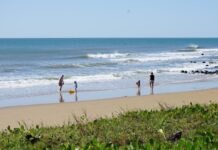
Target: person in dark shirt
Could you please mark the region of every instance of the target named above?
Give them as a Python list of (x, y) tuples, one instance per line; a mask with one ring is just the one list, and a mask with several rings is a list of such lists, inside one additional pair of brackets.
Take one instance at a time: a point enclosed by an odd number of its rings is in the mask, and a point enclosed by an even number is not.
[(64, 76), (63, 74), (59, 80), (60, 91), (61, 93), (62, 87), (64, 84)]
[(78, 86), (77, 81), (74, 81), (74, 83), (75, 93), (77, 93), (77, 90)]
[(150, 77), (150, 87), (152, 91), (153, 94), (154, 83), (155, 77), (153, 73), (154, 72), (151, 72)]
[(75, 94), (75, 101), (78, 101), (77, 91), (78, 85), (77, 81), (74, 81)]

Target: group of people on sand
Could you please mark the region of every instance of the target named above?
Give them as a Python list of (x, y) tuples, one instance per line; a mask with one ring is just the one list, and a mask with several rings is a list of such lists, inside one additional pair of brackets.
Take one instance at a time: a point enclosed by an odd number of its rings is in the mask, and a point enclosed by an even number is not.
[[(62, 88), (64, 84), (64, 75), (62, 75), (59, 80), (58, 84), (60, 88), (59, 87), (60, 95), (60, 100), (58, 101), (63, 102), (64, 102), (64, 100), (62, 94)], [(78, 101), (77, 93), (77, 89), (78, 87), (77, 81), (74, 81), (74, 91), (72, 90), (69, 91), (69, 93), (75, 93), (75, 101)]]
[[(152, 71), (150, 75), (150, 80), (149, 84), (151, 89), (151, 94), (153, 94), (153, 90), (154, 86), (155, 77)], [(60, 89), (59, 89), (61, 93), (62, 89), (62, 88), (64, 84), (64, 75), (62, 75), (59, 80), (59, 85)], [(139, 79), (136, 83), (136, 84), (138, 88), (137, 96), (138, 95), (142, 95), (140, 93), (141, 83)], [(74, 85), (75, 93), (77, 93), (77, 90), (78, 86), (77, 81), (74, 81)]]
[[(58, 84), (60, 88), (61, 89), (59, 89), (61, 93), (62, 89), (62, 88), (64, 84), (64, 75), (62, 75), (59, 80), (59, 83)], [(78, 86), (77, 81), (74, 81), (74, 85), (75, 93), (77, 93), (77, 90)]]
[[(152, 73), (151, 71), (149, 84), (151, 89), (151, 94), (153, 94), (153, 92), (155, 77), (153, 71)], [(138, 88), (137, 96), (138, 94), (138, 96), (142, 94), (139, 93), (141, 93), (140, 91), (141, 85), (141, 83), (139, 79), (136, 83), (136, 84)]]

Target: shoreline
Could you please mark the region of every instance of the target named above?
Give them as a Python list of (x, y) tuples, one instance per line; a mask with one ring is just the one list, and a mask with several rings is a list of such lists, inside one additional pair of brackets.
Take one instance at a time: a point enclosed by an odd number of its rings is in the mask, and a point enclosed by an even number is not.
[(6, 129), (9, 124), (12, 127), (18, 127), (19, 123), (25, 123), (28, 127), (37, 125), (50, 126), (62, 125), (66, 124), (70, 122), (74, 122), (74, 116), (80, 116), (86, 114), (89, 120), (93, 120), (102, 117), (110, 117), (118, 115), (118, 114), (126, 111), (141, 110), (139, 109), (155, 110), (160, 109), (160, 105), (171, 107), (180, 107), (183, 105), (187, 105), (191, 103), (196, 104), (196, 103), (203, 104), (208, 104), (212, 102), (218, 103), (218, 88), (211, 88), (213, 89), (198, 90), (194, 91), (182, 92), (162, 93), (158, 94), (141, 96), (131, 96), (115, 98), (87, 101), (72, 102), (53, 104), (39, 104), (35, 105), (23, 106), (8, 107), (0, 108), (0, 129)]
[[(69, 94), (67, 89), (64, 89), (64, 90), (61, 95), (59, 92), (50, 93), (41, 95), (30, 95), (26, 97), (19, 97), (0, 99), (0, 109), (3, 108), (8, 108), (22, 106), (40, 105), (65, 103), (73, 102), (77, 103), (78, 102), (87, 102), (97, 100), (104, 100), (118, 98), (127, 97), (138, 96), (138, 91), (136, 87), (124, 87), (126, 88), (121, 88), (111, 89), (96, 91), (97, 90), (89, 91), (84, 91), (80, 92), (80, 90), (77, 95), (73, 94)], [(165, 94), (179, 92), (183, 92), (199, 90), (204, 90), (208, 89), (217, 88), (217, 83), (218, 79), (214, 77), (214, 79), (197, 82), (180, 83), (174, 84), (158, 85), (158, 82), (154, 89), (154, 94)], [(146, 96), (150, 95), (150, 86), (149, 88), (146, 82), (146, 86), (142, 85), (140, 93), (140, 96)], [(70, 89), (70, 86), (66, 88)]]

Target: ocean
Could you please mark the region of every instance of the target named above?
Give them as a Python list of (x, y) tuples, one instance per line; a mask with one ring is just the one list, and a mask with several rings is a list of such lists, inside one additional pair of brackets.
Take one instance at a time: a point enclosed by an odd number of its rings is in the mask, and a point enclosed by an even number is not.
[[(172, 92), (179, 91), (194, 90), (218, 87), (218, 74), (214, 73), (208, 74), (195, 72), (198, 70), (199, 72), (207, 70), (212, 72), (218, 70), (218, 38), (65, 38), (41, 38), (37, 39), (0, 39), (0, 107), (23, 105), (68, 102), (107, 98), (129, 96), (134, 96), (138, 94), (135, 83), (140, 79), (142, 88), (141, 95), (146, 95), (150, 93), (149, 86), (149, 76), (152, 71), (155, 75), (155, 86), (154, 93)], [(60, 95), (58, 91), (58, 80), (63, 73), (64, 79), (63, 93)], [(78, 94), (71, 95), (67, 92), (74, 87), (73, 82), (78, 81)], [(182, 71), (187, 71), (187, 73), (182, 73)]]

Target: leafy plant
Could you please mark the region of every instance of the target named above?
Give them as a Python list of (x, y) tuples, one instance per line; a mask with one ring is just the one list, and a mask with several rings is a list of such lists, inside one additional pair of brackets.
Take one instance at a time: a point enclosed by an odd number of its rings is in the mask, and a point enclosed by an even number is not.
[[(158, 149), (162, 150), (175, 149), (173, 150), (182, 149), (214, 149), (212, 150), (218, 149), (218, 104), (200, 105), (191, 105), (178, 108), (166, 108), (164, 105), (160, 111), (155, 110), (151, 111), (143, 110), (145, 111), (135, 111), (123, 113), (116, 117), (108, 118), (100, 118), (93, 121), (89, 121), (86, 114), (85, 114), (80, 117), (75, 117), (77, 123), (75, 124), (69, 123), (66, 125), (54, 127), (46, 127), (37, 125), (37, 126), (29, 128), (23, 122), (19, 128), (12, 128), (9, 126), (5, 130), (0, 132), (0, 149), (20, 149), (24, 150), (35, 149), (40, 149), (49, 150), (53, 149), (72, 150), (77, 149), (92, 150), (115, 149), (113, 150), (122, 149), (137, 149), (154, 150)], [(175, 140), (167, 140), (173, 135), (177, 134), (179, 130), (182, 134)]]

